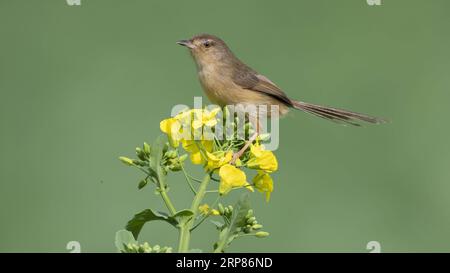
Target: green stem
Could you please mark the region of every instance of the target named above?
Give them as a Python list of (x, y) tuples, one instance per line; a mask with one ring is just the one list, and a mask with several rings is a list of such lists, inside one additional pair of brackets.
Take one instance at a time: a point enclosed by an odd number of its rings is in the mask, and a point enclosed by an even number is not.
[(194, 222), (197, 217), (198, 213), (198, 208), (204, 197), (208, 185), (210, 181), (210, 174), (206, 174), (201, 183), (194, 198), (191, 206), (191, 210), (194, 214), (187, 219), (180, 222), (180, 230), (179, 241), (178, 252), (184, 253), (189, 251), (189, 247), (191, 232)]
[(158, 189), (163, 200), (170, 213), (172, 216), (176, 214), (177, 210), (176, 210), (167, 193), (165, 179), (165, 177), (161, 176), (157, 179), (158, 185)]
[(227, 227), (227, 228), (225, 236), (223, 236), (222, 240), (219, 241), (217, 245), (217, 247), (214, 251), (214, 253), (222, 253), (225, 247), (228, 240), (229, 235), (229, 231), (230, 227)]
[(170, 213), (171, 215), (175, 215), (176, 211), (177, 212), (169, 197), (165, 189), (160, 191), (160, 194)]
[(189, 176), (184, 168), (183, 163), (180, 163), (181, 168), (187, 182), (190, 188), (194, 195), (198, 194), (197, 193), (195, 189), (192, 184), (190, 179)]

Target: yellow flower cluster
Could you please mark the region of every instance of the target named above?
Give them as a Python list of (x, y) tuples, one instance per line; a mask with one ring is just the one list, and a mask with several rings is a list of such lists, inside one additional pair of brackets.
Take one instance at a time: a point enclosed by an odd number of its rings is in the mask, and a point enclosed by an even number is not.
[[(245, 157), (245, 161), (238, 160), (233, 164), (230, 163), (233, 156), (233, 151), (237, 151), (241, 147), (234, 147), (231, 141), (222, 145), (215, 145), (214, 139), (208, 138), (207, 140), (202, 133), (199, 139), (195, 140), (194, 136), (197, 132), (214, 127), (218, 122), (217, 115), (221, 109), (217, 108), (212, 110), (200, 109), (194, 109), (183, 112), (171, 118), (161, 121), (160, 126), (161, 131), (167, 135), (171, 146), (175, 148), (179, 147), (180, 143), (184, 150), (189, 153), (191, 161), (195, 164), (202, 164), (207, 172), (213, 173), (218, 173), (220, 178), (219, 193), (225, 195), (234, 188), (245, 188), (254, 192), (253, 187), (266, 195), (266, 200), (269, 201), (271, 192), (273, 191), (273, 181), (269, 174), (278, 170), (278, 163), (274, 154), (270, 151), (265, 150), (263, 146), (257, 141), (251, 144), (250, 148)], [(253, 179), (251, 185), (247, 180), (246, 174), (241, 167), (257, 170), (257, 174)]]

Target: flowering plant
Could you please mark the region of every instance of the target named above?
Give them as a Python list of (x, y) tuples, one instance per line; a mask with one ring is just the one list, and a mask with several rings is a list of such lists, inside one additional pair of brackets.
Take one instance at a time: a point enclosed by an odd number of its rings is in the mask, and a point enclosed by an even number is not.
[[(172, 252), (172, 247), (151, 246), (147, 243), (139, 244), (136, 240), (145, 223), (156, 220), (162, 220), (177, 228), (179, 232), (178, 252), (190, 252), (195, 251), (190, 248), (191, 233), (208, 218), (215, 218), (211, 221), (219, 232), (218, 240), (213, 246), (213, 252), (224, 252), (234, 239), (244, 236), (266, 237), (270, 234), (262, 230), (263, 226), (259, 224), (249, 203), (246, 193), (233, 206), (224, 204), (224, 198), (230, 191), (239, 190), (250, 192), (258, 191), (264, 194), (267, 203), (273, 190), (273, 182), (271, 174), (278, 169), (277, 159), (271, 151), (265, 150), (264, 145), (267, 135), (259, 135), (253, 140), (247, 141), (239, 136), (237, 128), (239, 124), (243, 124), (244, 136), (254, 133), (254, 129), (248, 119), (240, 120), (225, 107), (222, 112), (222, 108), (185, 110), (170, 118), (162, 120), (159, 127), (163, 133), (151, 146), (145, 142), (141, 148), (136, 148), (136, 159), (120, 157), (121, 161), (128, 166), (135, 167), (145, 175), (138, 185), (139, 190), (150, 184), (157, 190), (169, 212), (157, 212), (147, 208), (134, 216), (126, 225), (126, 230), (119, 231), (116, 235), (116, 246), (120, 252)], [(167, 177), (170, 172), (182, 172), (189, 188), (193, 195), (193, 199), (189, 208), (177, 210), (168, 194), (168, 181)], [(185, 166), (188, 156), (192, 164), (201, 166), (204, 173), (203, 179), (197, 179), (187, 173)], [(226, 123), (233, 129), (231, 135), (224, 137), (225, 132), (218, 125)], [(206, 194), (216, 195), (216, 201), (211, 204), (202, 203)], [(247, 176), (251, 171), (255, 172), (252, 179), (248, 180)], [(232, 156), (239, 151), (243, 151), (238, 158)]]

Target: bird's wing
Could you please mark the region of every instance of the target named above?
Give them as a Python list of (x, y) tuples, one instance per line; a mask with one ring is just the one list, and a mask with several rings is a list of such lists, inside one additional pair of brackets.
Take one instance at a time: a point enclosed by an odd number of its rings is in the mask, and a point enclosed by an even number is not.
[(240, 86), (245, 89), (251, 90), (264, 93), (284, 103), (289, 106), (293, 106), (291, 101), (284, 92), (271, 81), (267, 77), (258, 74), (249, 68), (246, 69), (240, 69), (233, 75), (233, 79), (234, 83)]

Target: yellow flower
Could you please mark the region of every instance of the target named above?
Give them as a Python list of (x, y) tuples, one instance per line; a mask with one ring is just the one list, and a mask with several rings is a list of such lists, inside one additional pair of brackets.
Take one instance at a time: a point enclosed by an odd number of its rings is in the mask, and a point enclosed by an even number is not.
[(220, 108), (216, 108), (211, 111), (206, 110), (208, 109), (201, 110), (203, 109), (193, 109), (194, 114), (195, 112), (195, 117), (192, 124), (193, 129), (198, 129), (205, 125), (209, 127), (215, 126), (217, 123), (216, 114), (222, 109)]
[(221, 177), (219, 188), (219, 193), (223, 195), (223, 194), (227, 194), (232, 188), (239, 187), (246, 187), (251, 191), (253, 191), (253, 189), (250, 185), (246, 180), (246, 176), (244, 172), (234, 166), (229, 164), (225, 164), (220, 168), (219, 173), (220, 179)]
[(198, 208), (201, 214), (206, 215), (208, 215), (210, 210), (210, 208), (208, 204), (204, 204), (200, 206), (198, 207), (200, 208)]
[(160, 128), (163, 133), (167, 134), (171, 146), (175, 148), (179, 146), (179, 142), (181, 138), (182, 130), (182, 125), (180, 121), (179, 121), (177, 117), (173, 117), (175, 118), (169, 118), (164, 120), (160, 122)]
[(250, 159), (247, 163), (248, 168), (263, 170), (270, 173), (271, 172), (276, 171), (278, 168), (278, 163), (276, 158), (274, 154), (270, 151), (264, 150), (262, 146), (258, 145), (251, 145), (250, 148), (251, 153), (251, 157)]
[(219, 216), (220, 214), (220, 212), (218, 210), (214, 209), (212, 209), (210, 214), (214, 216)]
[(206, 152), (207, 157), (207, 161), (206, 170), (209, 171), (217, 170), (218, 169), (231, 161), (233, 153), (232, 151), (227, 152), (221, 151), (215, 151), (217, 152), (209, 153), (211, 152)]
[(205, 163), (205, 159), (203, 155), (202, 156), (202, 152), (206, 153), (207, 152), (212, 152), (213, 148), (213, 141), (207, 140), (196, 141), (194, 140), (182, 140), (182, 145), (185, 150), (190, 153), (190, 158), (193, 164), (201, 164)]
[(200, 213), (206, 216), (207, 215), (211, 215), (216, 216), (220, 215), (220, 212), (218, 210), (214, 209), (210, 209), (209, 205), (208, 204), (204, 204), (200, 206), (199, 206), (198, 210), (199, 208)]
[(267, 203), (270, 199), (271, 192), (273, 191), (273, 181), (269, 174), (265, 173), (266, 172), (259, 171), (257, 175), (252, 180), (256, 189), (261, 192), (265, 193), (266, 197), (266, 198)]

